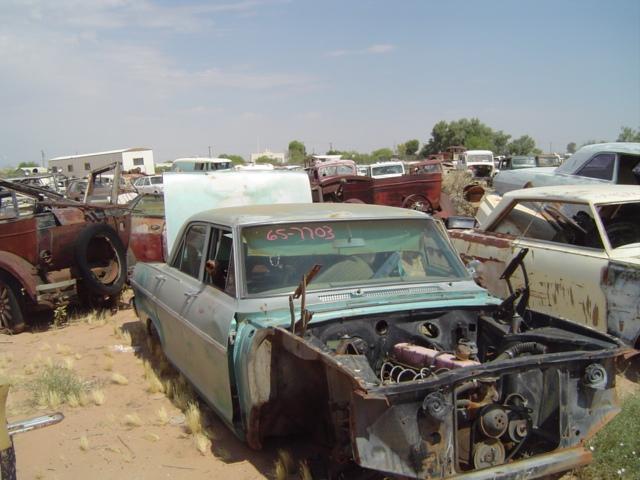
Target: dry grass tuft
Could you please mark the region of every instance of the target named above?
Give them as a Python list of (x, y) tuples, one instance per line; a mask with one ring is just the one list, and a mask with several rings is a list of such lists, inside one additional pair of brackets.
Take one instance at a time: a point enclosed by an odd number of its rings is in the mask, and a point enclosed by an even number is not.
[(158, 423), (161, 425), (166, 425), (169, 421), (169, 415), (167, 411), (163, 405), (156, 413), (158, 418)]
[(312, 473), (311, 475), (311, 470), (306, 460), (301, 460), (299, 463), (299, 476), (300, 480), (313, 480)]
[(82, 355), (79, 353), (75, 353), (74, 356), (75, 359), (78, 360), (82, 359)]
[(114, 361), (113, 357), (107, 357), (103, 365), (103, 369), (106, 371), (112, 371), (114, 366)]
[(130, 332), (125, 330), (122, 330), (121, 336), (122, 340), (125, 345), (132, 345), (132, 338)]
[(143, 364), (144, 372), (144, 376), (147, 382), (147, 391), (150, 393), (155, 393), (164, 392), (165, 386), (159, 378), (150, 363), (144, 361)]
[(287, 472), (286, 468), (284, 464), (280, 458), (279, 458), (275, 460), (274, 465), (274, 478), (277, 480), (287, 480), (288, 475)]
[(83, 435), (80, 439), (79, 448), (83, 451), (88, 451), (90, 447), (89, 444), (88, 438), (87, 437)]
[(202, 433), (203, 428), (202, 423), (201, 413), (198, 404), (194, 402), (189, 402), (185, 411), (185, 425), (188, 432), (192, 434)]
[(285, 468), (288, 475), (292, 475), (295, 473), (296, 467), (293, 457), (289, 451), (280, 448), (277, 452), (278, 459), (281, 461)]
[(193, 437), (194, 443), (197, 449), (202, 455), (206, 455), (211, 449), (211, 443), (210, 439), (206, 437), (203, 433), (196, 433)]
[(37, 371), (37, 367), (35, 364), (31, 363), (26, 365), (25, 366), (23, 370), (24, 374), (28, 376), (33, 374)]
[(75, 394), (70, 394), (67, 398), (67, 403), (70, 407), (75, 408), (79, 406), (80, 404), (78, 396)]
[(100, 406), (104, 404), (105, 402), (105, 395), (103, 391), (99, 389), (98, 389), (91, 391), (91, 398), (93, 402), (96, 406)]
[(129, 381), (128, 380), (124, 375), (120, 374), (121, 373), (114, 372), (111, 377), (111, 382), (115, 384), (122, 385), (128, 385)]
[(66, 357), (63, 359), (64, 363), (64, 367), (69, 370), (72, 370), (74, 366), (74, 362), (73, 358), (69, 357)]
[(160, 436), (156, 434), (148, 432), (142, 437), (149, 441), (154, 442), (156, 442), (160, 440)]
[(53, 409), (57, 408), (63, 403), (63, 399), (61, 393), (55, 390), (49, 390), (44, 398), (45, 400), (44, 405), (45, 405)]
[(132, 427), (138, 427), (143, 425), (143, 423), (140, 417), (135, 413), (131, 414), (128, 414), (124, 416), (123, 422), (125, 426)]
[(72, 348), (67, 345), (63, 344), (56, 344), (56, 352), (61, 355), (64, 356), (69, 356), (73, 354)]
[(83, 391), (79, 393), (78, 397), (78, 401), (79, 405), (83, 407), (88, 405), (89, 401), (89, 398), (86, 392), (84, 391)]

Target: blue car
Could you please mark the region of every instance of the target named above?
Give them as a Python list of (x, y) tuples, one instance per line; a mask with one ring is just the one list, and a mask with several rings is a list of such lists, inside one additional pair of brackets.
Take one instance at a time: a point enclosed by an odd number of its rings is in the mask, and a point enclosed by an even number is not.
[(137, 263), (132, 280), (137, 314), (170, 359), (234, 433), (254, 448), (262, 448), (268, 437), (301, 434), (327, 448), (331, 475), (351, 475), (352, 469), (410, 478), (534, 478), (577, 467), (589, 461), (590, 453), (583, 448), (584, 442), (617, 413), (614, 385), (614, 359), (624, 351), (618, 341), (607, 335), (547, 315), (526, 311), (519, 300), (500, 301), (475, 283), (452, 246), (441, 222), (419, 211), (374, 205), (321, 203), (248, 206), (214, 209), (193, 215), (178, 233), (168, 263)]

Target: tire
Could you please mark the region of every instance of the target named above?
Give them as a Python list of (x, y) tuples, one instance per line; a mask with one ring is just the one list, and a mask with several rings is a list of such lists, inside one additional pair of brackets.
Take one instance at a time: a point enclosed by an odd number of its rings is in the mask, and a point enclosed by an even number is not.
[(12, 333), (21, 333), (25, 328), (23, 306), (14, 284), (4, 276), (0, 275), (0, 327), (3, 327)]
[[(121, 291), (125, 283), (127, 275), (126, 266), (126, 252), (123, 244), (115, 230), (107, 224), (98, 223), (90, 225), (80, 233), (76, 242), (74, 252), (75, 265), (83, 285), (90, 293), (98, 295), (116, 295)], [(98, 276), (94, 271), (98, 270)]]
[(430, 201), (426, 197), (422, 195), (415, 195), (410, 195), (403, 200), (402, 208), (405, 208), (424, 212), (425, 213), (433, 213), (434, 209)]

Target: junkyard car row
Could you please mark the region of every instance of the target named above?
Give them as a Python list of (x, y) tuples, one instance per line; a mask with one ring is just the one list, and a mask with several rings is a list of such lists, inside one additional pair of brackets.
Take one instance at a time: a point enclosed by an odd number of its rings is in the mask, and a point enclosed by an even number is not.
[[(585, 172), (605, 154), (611, 173), (609, 184), (636, 177), (635, 186), (551, 187), (510, 191), (474, 229), (449, 231), (431, 214), (450, 215), (448, 200), (442, 201), (440, 161), (430, 160), (409, 167), (409, 175), (380, 179), (357, 176), (356, 164), (345, 161), (314, 163), (304, 172), (242, 172), (220, 171), (166, 174), (162, 185), (164, 194), (143, 194), (125, 206), (76, 202), (26, 186), (20, 191), (34, 198), (33, 212), (0, 221), (1, 266), (0, 313), (4, 326), (19, 332), (24, 313), (86, 291), (102, 298), (118, 294), (129, 272), (137, 315), (168, 357), (235, 434), (254, 448), (261, 448), (270, 437), (302, 433), (326, 451), (329, 478), (349, 477), (357, 471), (407, 478), (536, 478), (584, 465), (591, 459), (583, 443), (618, 412), (615, 395), (615, 360), (640, 340), (639, 300), (640, 190), (637, 185), (639, 146), (613, 144), (576, 154), (557, 174)], [(4, 200), (15, 202), (15, 190), (4, 182)], [(540, 169), (501, 171), (505, 175)]]

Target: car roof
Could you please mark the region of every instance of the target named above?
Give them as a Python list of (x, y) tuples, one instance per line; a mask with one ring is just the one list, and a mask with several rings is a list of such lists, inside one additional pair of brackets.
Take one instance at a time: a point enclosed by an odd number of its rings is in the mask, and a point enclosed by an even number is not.
[(326, 221), (350, 219), (356, 220), (377, 219), (381, 218), (392, 219), (396, 218), (401, 219), (413, 218), (424, 219), (430, 217), (419, 211), (394, 207), (375, 205), (343, 203), (313, 203), (305, 204), (254, 205), (214, 209), (198, 213), (190, 218), (188, 222), (198, 221), (226, 225), (238, 225)]
[(640, 201), (640, 187), (631, 185), (600, 185), (591, 184), (587, 185), (569, 185), (538, 187), (511, 191), (504, 194), (503, 199), (509, 199), (532, 200), (539, 199), (565, 201), (571, 201), (583, 203), (603, 204), (634, 200)]
[(557, 169), (558, 172), (565, 173), (573, 173), (584, 163), (598, 153), (605, 153), (609, 152), (636, 155), (640, 155), (640, 143), (628, 142), (613, 142), (609, 143), (594, 144), (581, 147), (577, 152), (563, 162)]

